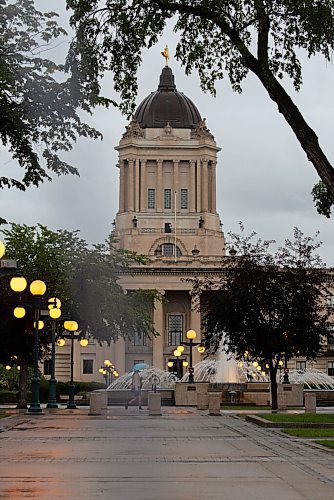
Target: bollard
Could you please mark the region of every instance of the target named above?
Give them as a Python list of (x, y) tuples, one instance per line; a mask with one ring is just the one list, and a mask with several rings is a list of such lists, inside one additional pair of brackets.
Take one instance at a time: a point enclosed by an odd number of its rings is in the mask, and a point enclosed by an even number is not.
[(148, 403), (149, 415), (152, 416), (161, 416), (161, 394), (157, 392), (153, 392), (151, 390), (148, 394)]
[(305, 413), (316, 413), (316, 394), (311, 392), (312, 393), (306, 393), (304, 394), (305, 400)]
[(221, 393), (219, 392), (210, 392), (209, 394), (208, 392), (209, 400), (209, 410), (208, 414), (211, 415), (221, 415), (220, 410), (221, 397)]
[(205, 410), (208, 409), (209, 403), (208, 388), (208, 384), (198, 384), (197, 391), (197, 409), (201, 410)]
[(98, 390), (90, 393), (90, 408), (89, 415), (93, 416), (94, 415), (106, 415), (107, 413), (108, 401), (107, 391), (103, 390)]
[(278, 392), (277, 396), (278, 410), (283, 411), (287, 409), (286, 398), (287, 400), (286, 393), (282, 392)]

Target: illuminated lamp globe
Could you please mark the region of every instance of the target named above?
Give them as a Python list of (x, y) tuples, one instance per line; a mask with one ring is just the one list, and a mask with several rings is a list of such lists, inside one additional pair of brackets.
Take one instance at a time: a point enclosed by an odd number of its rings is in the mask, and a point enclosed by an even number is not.
[(167, 364), (167, 365), (169, 368), (173, 367), (174, 363), (171, 361), (170, 360)]
[(27, 286), (27, 282), (25, 278), (23, 277), (13, 277), (10, 282), (10, 287), (13, 291), (17, 292), (21, 292), (24, 291)]
[[(41, 330), (44, 326), (44, 322), (40, 320), (38, 322), (38, 330)], [(36, 322), (34, 322), (34, 326), (36, 329)]]
[(18, 372), (19, 370), (20, 372), (20, 368), (21, 369), (19, 365), (17, 367)]
[(267, 376), (266, 375), (266, 372), (264, 371), (261, 372), (263, 377)]
[(278, 363), (279, 366), (283, 366), (283, 362), (281, 359)]
[(177, 349), (179, 352), (183, 353), (185, 348), (184, 346), (178, 346)]
[(25, 308), (21, 307), (15, 307), (13, 313), (16, 318), (23, 318), (25, 316), (26, 312)]
[(112, 364), (110, 360), (106, 359), (105, 361), (104, 359), (104, 365), (107, 366), (111, 366)]
[(99, 370), (99, 373), (103, 374), (104, 370), (103, 368), (99, 368), (98, 372)]
[(180, 357), (182, 353), (176, 349), (177, 350), (174, 350), (173, 354), (175, 355), (173, 356)]
[(10, 365), (6, 365), (5, 369), (8, 371), (11, 370), (11, 366)]
[(194, 340), (195, 339), (197, 334), (195, 330), (188, 330), (186, 333), (186, 335), (187, 339), (192, 340)]
[(45, 294), (46, 290), (46, 286), (44, 282), (40, 280), (34, 280), (30, 285), (30, 291), (32, 295), (37, 296), (41, 296)]
[(48, 309), (50, 310), (54, 308), (60, 309), (61, 307), (61, 303), (60, 299), (56, 298), (57, 297), (53, 297), (49, 299), (48, 300)]
[(78, 328), (78, 323), (76, 321), (70, 320), (68, 320), (64, 322), (64, 328), (69, 331), (72, 332), (76, 331)]
[(58, 319), (61, 315), (61, 310), (57, 308), (53, 308), (49, 310), (49, 316), (53, 319)]
[(239, 366), (240, 368), (244, 366), (244, 363), (243, 362), (239, 362), (238, 364), (238, 368)]
[(252, 363), (254, 367), (258, 367), (258, 363), (259, 362), (255, 361)]
[(256, 369), (259, 371), (261, 371), (261, 366), (257, 366)]
[(269, 365), (268, 363), (264, 366), (268, 369), (269, 369)]
[(198, 346), (198, 347), (197, 349), (200, 354), (203, 354), (205, 351), (205, 347), (203, 346)]
[(5, 253), (5, 246), (3, 242), (1, 240), (0, 243), (0, 258), (2, 258)]
[(88, 340), (86, 339), (81, 339), (79, 342), (82, 347), (86, 347), (88, 344)]
[(188, 361), (183, 361), (182, 365), (185, 367), (187, 367), (189, 365)]
[(57, 343), (57, 346), (61, 347), (65, 345), (65, 340), (63, 339), (58, 339), (56, 343)]
[(115, 377), (118, 377), (119, 375), (119, 373), (117, 371), (113, 373)]

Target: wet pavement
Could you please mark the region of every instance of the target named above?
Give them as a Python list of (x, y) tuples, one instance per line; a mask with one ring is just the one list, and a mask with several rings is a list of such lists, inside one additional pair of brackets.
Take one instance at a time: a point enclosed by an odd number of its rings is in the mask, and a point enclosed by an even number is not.
[(0, 489), (0, 498), (64, 499), (155, 500), (265, 500), (332, 500), (334, 496), (334, 452), (323, 448), (309, 441), (288, 437), (276, 430), (259, 428), (239, 418), (232, 412), (224, 412), (221, 416), (213, 417), (197, 409), (165, 407), (161, 417), (149, 417), (147, 409), (140, 411), (136, 408), (109, 407), (108, 417), (88, 416), (88, 407), (75, 410), (60, 409), (36, 416), (22, 413), (0, 420)]

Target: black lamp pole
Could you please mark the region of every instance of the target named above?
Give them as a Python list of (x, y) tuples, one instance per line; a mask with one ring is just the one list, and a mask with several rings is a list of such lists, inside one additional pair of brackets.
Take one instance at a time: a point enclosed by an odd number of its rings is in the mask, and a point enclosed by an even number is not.
[(56, 323), (56, 319), (52, 319), (51, 326), (51, 374), (49, 382), (49, 396), (48, 401), (47, 408), (58, 408), (57, 400), (56, 389), (57, 382), (55, 378), (55, 343)]
[(73, 332), (70, 338), (71, 342), (70, 359), (70, 375), (69, 396), (69, 400), (67, 404), (67, 408), (69, 409), (73, 409), (77, 408), (77, 407), (74, 400), (74, 394), (75, 390), (73, 374), (74, 364), (74, 332)]
[(39, 354), (39, 331), (38, 331), (40, 312), (40, 297), (35, 296), (35, 322), (34, 337), (33, 360), (33, 365), (34, 371), (32, 379), (32, 400), (28, 410), (29, 413), (41, 413), (42, 411), (39, 400), (40, 380), (38, 368)]
[(283, 384), (288, 384), (290, 383), (289, 376), (289, 370), (287, 364), (287, 357), (285, 354), (284, 374), (283, 379)]

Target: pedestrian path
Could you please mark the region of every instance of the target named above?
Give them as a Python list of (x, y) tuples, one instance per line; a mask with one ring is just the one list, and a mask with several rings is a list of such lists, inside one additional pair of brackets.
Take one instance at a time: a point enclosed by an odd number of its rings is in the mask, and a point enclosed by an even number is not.
[(214, 417), (207, 416), (207, 412), (189, 408), (165, 407), (161, 417), (150, 417), (147, 410), (139, 411), (137, 407), (111, 407), (106, 417), (88, 417), (88, 409), (67, 410), (63, 409), (51, 411), (41, 416), (20, 415), (9, 418), (0, 434), (0, 498), (66, 499), (151, 500), (309, 500), (332, 500), (334, 496), (334, 453), (308, 442), (286, 436), (276, 430), (259, 428), (231, 414)]

